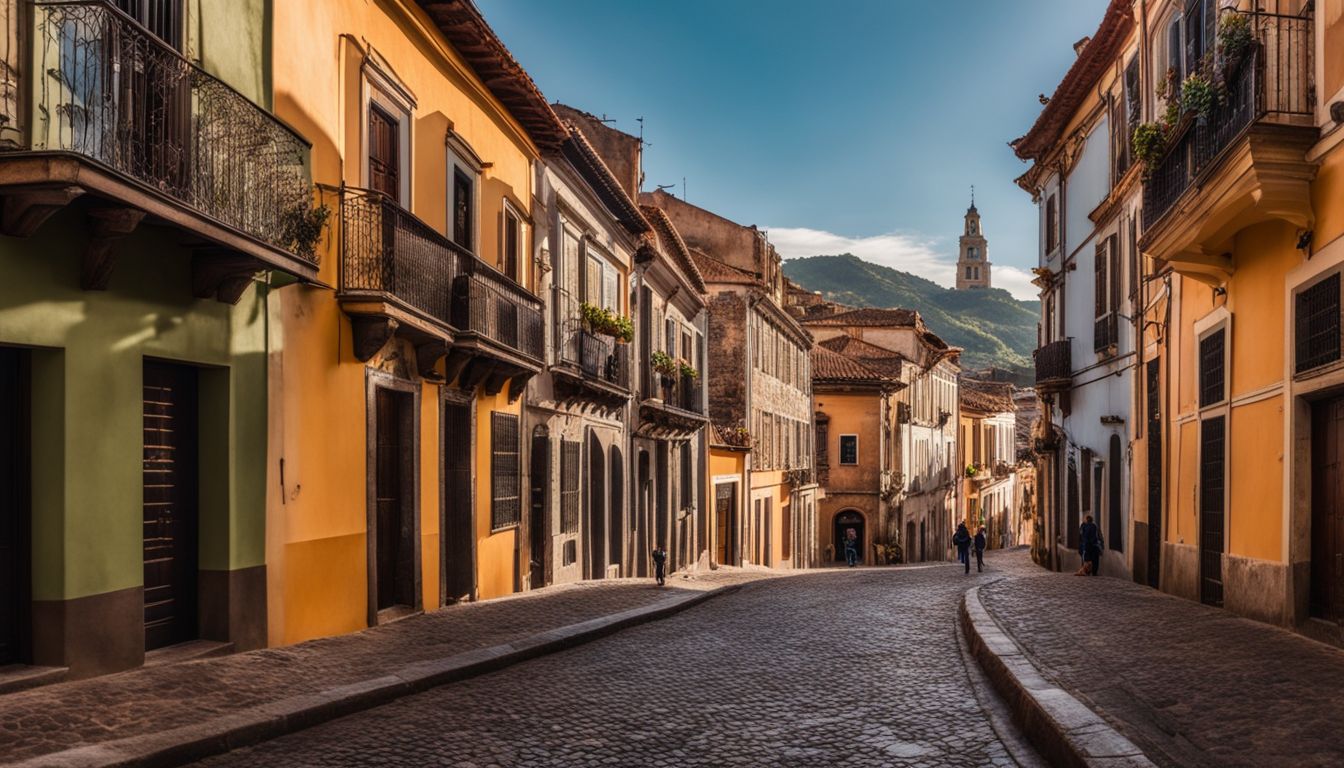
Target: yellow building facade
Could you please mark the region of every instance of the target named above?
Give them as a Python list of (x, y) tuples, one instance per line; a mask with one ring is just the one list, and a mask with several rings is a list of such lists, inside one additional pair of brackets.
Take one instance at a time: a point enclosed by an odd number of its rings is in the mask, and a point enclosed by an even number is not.
[(276, 112), (312, 142), (312, 177), (331, 213), (323, 244), (319, 286), (284, 292), (272, 310), (270, 369), (270, 482), (267, 503), (269, 641), (275, 645), (353, 630), (457, 600), (490, 598), (518, 590), (527, 573), (519, 531), (523, 523), (521, 401), (524, 384), (542, 367), (542, 322), (531, 227), (535, 162), (563, 139), (563, 129), (544, 99), (470, 3), (338, 0), (320, 4), (279, 3), (274, 6), (273, 74)]

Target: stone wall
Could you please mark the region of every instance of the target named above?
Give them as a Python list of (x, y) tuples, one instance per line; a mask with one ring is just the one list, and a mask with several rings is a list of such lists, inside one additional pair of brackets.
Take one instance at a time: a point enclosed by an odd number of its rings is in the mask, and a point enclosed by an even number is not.
[(729, 291), (714, 294), (708, 301), (709, 330), (706, 342), (709, 361), (707, 382), (710, 417), (715, 424), (730, 427), (745, 423), (746, 415), (747, 330), (746, 313), (747, 296)]

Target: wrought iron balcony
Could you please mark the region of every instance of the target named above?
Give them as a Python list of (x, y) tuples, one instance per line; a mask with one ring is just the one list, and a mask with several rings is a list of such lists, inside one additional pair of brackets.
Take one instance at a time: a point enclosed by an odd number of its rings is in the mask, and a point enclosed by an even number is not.
[(510, 356), (519, 356), (539, 367), (543, 356), (543, 319), (541, 302), (535, 295), (478, 259), (474, 258), (464, 264), (465, 274), (456, 277), (453, 284), (452, 307), (453, 324), (463, 334), (473, 334), (479, 339)]
[(1311, 12), (1292, 16), (1255, 11), (1250, 12), (1227, 9), (1223, 13), (1242, 13), (1248, 17), (1254, 40), (1248, 53), (1237, 60), (1218, 64), (1224, 68), (1225, 96), (1217, 100), (1208, 116), (1189, 116), (1177, 127), (1165, 155), (1150, 172), (1144, 184), (1143, 224), (1145, 232), (1157, 226), (1192, 187), (1207, 187), (1205, 178), (1225, 157), (1229, 148), (1243, 138), (1250, 127), (1261, 124), (1281, 127), (1310, 122), (1314, 109), (1313, 78), (1314, 34)]
[(610, 336), (593, 333), (584, 327), (580, 310), (581, 302), (567, 291), (555, 286), (552, 292), (552, 303), (556, 318), (557, 340), (556, 358), (559, 364), (552, 369), (556, 384), (567, 391), (570, 397), (597, 397), (622, 401), (628, 398), (631, 390), (630, 373), (630, 345), (618, 342)]
[(1071, 353), (1071, 337), (1050, 342), (1034, 351), (1035, 374), (1036, 388), (1043, 393), (1057, 392), (1070, 389), (1072, 378)]
[(610, 337), (597, 335), (583, 330), (579, 337), (580, 365), (583, 375), (615, 386), (625, 390), (629, 390), (629, 344), (618, 343)]
[(643, 436), (684, 439), (703, 427), (707, 421), (703, 404), (701, 376), (662, 376), (649, 368), (642, 379), (643, 399), (640, 405), (641, 426), (636, 431)]
[[(32, 2), (31, 24), (26, 31), (17, 26), (24, 16), (11, 7), (8, 33), (23, 42), (8, 47), (2, 65), (22, 79), (0, 93), (0, 149), (0, 194), (7, 196), (4, 228), (9, 234), (31, 235), (49, 215), (81, 195), (100, 200), (101, 219), (91, 216), (111, 236), (128, 234), (144, 215), (192, 233), (195, 239), (249, 260), (253, 269), (278, 268), (303, 277), (316, 277), (312, 220), (313, 192), (308, 170), (309, 143), (274, 116), (193, 63), (137, 22), (103, 0)], [(130, 212), (108, 227), (108, 205)]]

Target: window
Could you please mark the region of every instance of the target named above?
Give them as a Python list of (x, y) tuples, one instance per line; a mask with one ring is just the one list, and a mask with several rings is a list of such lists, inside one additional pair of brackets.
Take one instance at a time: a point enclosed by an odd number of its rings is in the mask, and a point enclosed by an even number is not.
[(1185, 14), (1184, 42), (1185, 46), (1185, 73), (1194, 72), (1202, 67), (1205, 54), (1212, 53), (1214, 41), (1216, 12), (1214, 6), (1214, 0), (1187, 0)]
[(1046, 199), (1045, 218), (1045, 233), (1046, 255), (1052, 254), (1059, 247), (1058, 214), (1056, 196), (1052, 194)]
[(137, 21), (151, 33), (175, 49), (181, 50), (182, 16), (181, 0), (115, 0), (116, 7)]
[(1225, 399), (1225, 328), (1220, 328), (1203, 337), (1199, 343), (1199, 406), (1204, 407), (1216, 404)]
[(482, 163), (467, 143), (455, 133), (450, 131), (446, 140), (447, 173), (448, 185), (447, 193), (448, 229), (447, 233), (454, 243), (474, 253), (477, 246), (478, 234), (478, 202), (477, 198), (478, 182)]
[(369, 177), (369, 185), (372, 190), (383, 193), (396, 202), (401, 202), (400, 157), (400, 131), (398, 121), (382, 108), (370, 103), (369, 110), (368, 141), (369, 151), (368, 159)]
[(581, 442), (562, 440), (560, 462), (560, 496), (561, 532), (567, 534), (577, 533), (579, 529), (580, 495), (580, 470)]
[(1117, 315), (1119, 290), (1116, 284), (1117, 236), (1112, 235), (1096, 245), (1094, 265), (1095, 278), (1094, 291), (1094, 351), (1100, 354), (1107, 352), (1118, 343), (1118, 330)]
[(521, 219), (514, 211), (507, 201), (504, 206), (503, 219), (503, 231), (501, 241), (501, 251), (497, 266), (502, 273), (522, 284), (522, 276), (519, 271), (521, 259), (522, 237), (522, 226)]
[(842, 465), (858, 465), (858, 436), (853, 434), (848, 435), (840, 435), (839, 440), (839, 463)]
[(519, 451), (519, 417), (513, 414), (494, 412), (491, 416), (491, 492), (492, 496), (491, 519), (493, 530), (518, 525), (520, 518), (520, 493), (521, 481)]
[(965, 269), (965, 279), (972, 279), (972, 268), (968, 265)]
[(974, 260), (978, 258), (978, 250), (976, 247), (972, 246), (967, 249), (967, 256), (969, 260)]
[(1295, 372), (1299, 373), (1340, 360), (1340, 273), (1335, 273), (1296, 294), (1295, 301)]

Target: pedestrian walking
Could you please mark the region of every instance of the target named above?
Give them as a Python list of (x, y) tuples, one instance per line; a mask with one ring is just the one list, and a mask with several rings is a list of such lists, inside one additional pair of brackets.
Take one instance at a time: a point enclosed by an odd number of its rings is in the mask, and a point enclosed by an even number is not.
[(972, 538), (965, 523), (960, 523), (952, 539), (958, 553), (958, 559), (965, 567), (965, 573), (969, 574), (969, 561), (970, 555), (969, 550), (972, 542)]
[(846, 529), (844, 544), (844, 551), (846, 560), (849, 567), (854, 567), (858, 559), (858, 547), (859, 545), (856, 530), (852, 527)]
[(654, 564), (656, 581), (659, 586), (665, 585), (665, 567), (667, 559), (667, 552), (661, 543), (656, 546), (652, 553), (652, 559)]
[(1089, 572), (1093, 576), (1098, 575), (1103, 542), (1098, 526), (1094, 523), (1092, 515), (1087, 515), (1079, 529), (1080, 537), (1080, 554), (1084, 563), (1085, 572)]
[(973, 543), (978, 572), (983, 572), (983, 554), (987, 546), (986, 529), (982, 526), (975, 535)]

